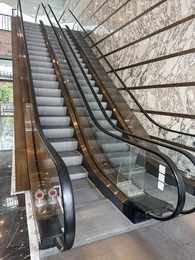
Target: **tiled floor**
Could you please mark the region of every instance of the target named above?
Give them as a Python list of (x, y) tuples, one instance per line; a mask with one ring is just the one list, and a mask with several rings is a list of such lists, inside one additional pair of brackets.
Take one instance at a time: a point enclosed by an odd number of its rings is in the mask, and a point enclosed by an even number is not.
[(26, 217), (25, 200), (24, 194), (15, 195), (11, 195), (11, 183), (12, 161), (13, 134), (13, 117), (4, 117), (0, 119), (0, 136), (1, 140), (0, 153), (0, 259), (4, 260), (17, 259), (30, 259), (30, 255), (28, 234)]

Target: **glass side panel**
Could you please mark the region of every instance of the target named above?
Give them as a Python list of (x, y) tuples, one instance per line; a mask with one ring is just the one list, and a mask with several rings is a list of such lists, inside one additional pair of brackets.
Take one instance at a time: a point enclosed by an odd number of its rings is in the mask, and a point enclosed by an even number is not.
[[(117, 178), (117, 187), (122, 190), (124, 191), (124, 193), (128, 195), (128, 197), (134, 196), (141, 195), (144, 193), (144, 183), (146, 171), (145, 164), (146, 162), (145, 151), (139, 148), (134, 147), (132, 146), (128, 146), (123, 152), (119, 167)], [(136, 184), (135, 185), (138, 174), (139, 176), (140, 181), (140, 185), (139, 188)], [(139, 154), (139, 162), (136, 160), (138, 156)]]
[(52, 219), (52, 224), (59, 227), (55, 232), (63, 232), (64, 226), (63, 208), (61, 205), (61, 189), (58, 174), (55, 165), (48, 152), (41, 141), (41, 140), (37, 131), (33, 116), (32, 104), (27, 104), (26, 107), (25, 119), (25, 123), (27, 146), (28, 162), (30, 183), (31, 187), (32, 197), (34, 204), (34, 209), (38, 225), (43, 223), (47, 219)]

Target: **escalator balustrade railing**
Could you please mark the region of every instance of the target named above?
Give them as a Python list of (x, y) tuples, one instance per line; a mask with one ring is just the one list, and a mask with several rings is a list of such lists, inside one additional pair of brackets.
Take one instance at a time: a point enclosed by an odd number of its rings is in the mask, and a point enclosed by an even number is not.
[[(73, 245), (75, 234), (75, 214), (73, 194), (71, 183), (68, 171), (66, 166), (64, 162), (48, 141), (44, 135), (41, 126), (38, 114), (37, 105), (34, 90), (29, 56), (27, 46), (24, 27), (22, 8), (20, 0), (18, 0), (17, 7), (17, 15), (20, 22), (20, 27), (19, 36), (20, 34), (24, 45), (22, 50), (23, 52), (22, 56), (25, 57), (25, 60), (28, 73), (27, 77), (29, 82), (28, 86), (29, 86), (28, 92), (30, 101), (32, 105), (30, 112), (28, 108), (28, 113), (32, 115), (33, 113), (33, 118), (32, 122), (34, 122), (31, 127), (33, 135), (33, 139), (32, 140), (34, 148), (37, 152), (37, 156), (40, 154), (44, 154), (42, 158), (41, 157), (37, 158), (36, 162), (39, 172), (35, 175), (34, 171), (33, 173), (35, 177), (32, 178), (38, 178), (35, 189), (33, 186), (33, 182), (31, 183), (32, 187), (32, 191), (34, 192), (33, 197), (39, 200), (39, 196), (41, 196), (42, 192), (46, 193), (47, 203), (43, 202), (44, 206), (48, 205), (46, 210), (50, 212), (50, 218), (45, 219), (40, 217), (39, 211), (35, 210), (35, 212), (39, 215), (35, 216), (42, 222), (40, 226), (42, 233), (44, 229), (52, 228), (54, 224), (56, 229), (56, 223), (53, 219), (57, 218), (58, 229), (60, 233), (59, 235), (55, 235), (53, 239), (55, 244), (61, 251), (70, 249)], [(54, 177), (58, 178), (54, 178), (58, 184), (54, 183), (57, 187), (58, 196), (60, 194), (61, 201), (59, 209), (59, 212), (51, 210), (51, 202), (50, 204), (51, 197), (54, 192), (55, 188), (51, 192), (52, 186), (51, 187), (52, 181), (50, 180)], [(45, 187), (45, 183), (50, 183), (49, 189), (48, 191), (48, 187)], [(38, 201), (34, 201), (35, 203), (35, 208), (38, 209), (37, 207)], [(48, 170), (49, 164), (53, 165)], [(44, 155), (47, 154), (47, 157)], [(39, 188), (40, 190), (40, 195), (39, 192)]]

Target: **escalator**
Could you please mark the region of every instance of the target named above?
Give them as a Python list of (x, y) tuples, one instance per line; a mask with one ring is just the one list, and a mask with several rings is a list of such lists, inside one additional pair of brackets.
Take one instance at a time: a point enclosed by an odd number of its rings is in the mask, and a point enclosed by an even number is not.
[[(89, 239), (84, 232), (83, 228), (87, 225), (88, 229), (92, 229), (95, 219), (97, 219), (100, 227), (96, 229), (96, 237), (100, 236), (102, 238), (118, 234), (128, 229), (128, 221), (114, 205), (99, 192), (88, 178), (88, 173), (83, 164), (83, 156), (78, 150), (78, 142), (73, 136), (75, 135), (71, 120), (68, 114), (57, 79), (45, 44), (41, 30), (39, 25), (35, 24), (24, 23), (25, 32), (27, 43), (33, 81), (38, 111), (38, 112), (43, 132), (48, 140), (66, 164), (70, 177), (73, 190), (77, 224), (77, 230), (75, 247), (87, 242), (84, 240)], [(87, 217), (87, 222), (81, 220), (85, 214)], [(45, 244), (43, 248), (48, 247), (50, 244)], [(109, 220), (111, 213), (112, 215), (112, 221)]]
[[(36, 152), (36, 167), (40, 162), (38, 177), (36, 177), (36, 171), (32, 172), (31, 181), (31, 187), (34, 199), (35, 209), (41, 240), (41, 248), (47, 248), (56, 244), (61, 251), (72, 247), (74, 239), (74, 207), (76, 218), (76, 236), (74, 246), (111, 236), (128, 231), (130, 221), (124, 215), (137, 222), (152, 218), (162, 220), (170, 219), (181, 213), (185, 202), (185, 188), (180, 172), (172, 160), (165, 155), (141, 144), (137, 144), (120, 132), (113, 129), (105, 118), (97, 103), (86, 84), (77, 62), (71, 56), (70, 48), (67, 48), (64, 58), (61, 46), (51, 27), (25, 22), (23, 35), (26, 40), (26, 54), (30, 82), (29, 95), (32, 103), (27, 122), (31, 121), (33, 147)], [(92, 78), (84, 64), (84, 69), (95, 91), (98, 91)], [(43, 147), (47, 147), (48, 153), (53, 159), (40, 156)], [(103, 100), (103, 96), (100, 92), (98, 96), (102, 105), (107, 109), (107, 102)], [(35, 146), (36, 138), (42, 139), (44, 145)], [(57, 227), (52, 236), (49, 232)], [(117, 124), (117, 120), (112, 118), (113, 124)], [(40, 175), (41, 171), (44, 172), (44, 176)], [(60, 163), (60, 170), (53, 170), (58, 168)], [(62, 77), (63, 72), (67, 78)], [(108, 109), (106, 113), (111, 116)]]
[[(98, 102), (99, 110), (106, 110), (98, 113), (103, 123), (109, 121), (109, 124), (103, 126), (110, 132), (120, 135), (127, 136), (139, 144), (143, 144), (151, 149), (161, 151), (169, 156), (171, 155), (181, 172), (186, 184), (187, 198), (186, 204), (183, 213), (189, 213), (194, 211), (195, 207), (193, 195), (194, 191), (193, 179), (187, 179), (186, 177), (189, 173), (192, 177), (195, 173), (195, 157), (190, 153), (180, 148), (160, 142), (149, 139), (149, 137), (119, 93), (95, 56), (88, 46), (81, 33), (77, 31), (73, 32), (76, 37), (73, 36), (71, 31), (67, 28), (64, 32), (60, 31), (60, 27), (56, 20), (55, 16), (50, 7), (49, 7), (50, 19), (52, 22), (54, 27), (59, 35), (59, 39), (62, 43), (62, 49), (65, 48), (65, 52), (67, 52), (67, 56), (77, 64), (77, 70), (80, 68), (80, 75), (78, 71), (76, 73), (78, 78), (86, 79), (83, 91), (87, 100), (90, 93), (94, 95), (94, 101)], [(59, 63), (62, 64), (63, 60), (63, 54), (58, 45), (56, 53), (59, 59)], [(51, 41), (56, 41), (55, 32), (50, 28), (48, 30), (48, 34)], [(103, 95), (104, 104), (103, 107), (99, 99), (97, 93)], [(70, 80), (70, 72), (63, 71), (65, 78)], [(131, 128), (131, 134), (127, 131), (129, 123), (133, 125)], [(97, 119), (97, 112), (92, 110), (93, 114)], [(86, 68), (88, 68), (88, 72), (85, 76)], [(128, 118), (128, 120), (123, 120), (123, 118)], [(86, 67), (85, 70), (81, 67)], [(93, 79), (93, 82), (88, 78)], [(55, 44), (53, 48), (55, 49)]]

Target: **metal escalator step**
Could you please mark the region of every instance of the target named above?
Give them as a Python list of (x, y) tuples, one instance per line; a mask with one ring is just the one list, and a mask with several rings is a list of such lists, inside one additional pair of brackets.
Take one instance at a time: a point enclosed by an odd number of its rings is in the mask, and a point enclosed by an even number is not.
[[(108, 127), (110, 128), (106, 128), (107, 131), (118, 136), (122, 137), (122, 132), (121, 132), (117, 130), (112, 127)], [(110, 137), (104, 133), (101, 131), (96, 131), (96, 133), (97, 137), (101, 139), (106, 137), (104, 136), (106, 135), (107, 137), (105, 138), (112, 139), (114, 138), (112, 137)]]
[[(109, 122), (107, 120), (103, 119), (104, 120), (98, 120), (98, 122), (101, 126), (105, 128), (109, 128), (111, 126)], [(111, 119), (112, 122), (116, 125), (117, 125), (117, 120), (113, 119)]]
[[(67, 77), (69, 76), (65, 77), (66, 79), (67, 81), (68, 79), (67, 86), (70, 87), (71, 90), (73, 88), (74, 90), (76, 85), (77, 86), (75, 81), (72, 77), (72, 76)], [(85, 87), (89, 88), (87, 83), (85, 79), (83, 80), (82, 81), (81, 79), (77, 81), (79, 82), (81, 87)], [(95, 88), (96, 83), (95, 85), (95, 81), (91, 80), (90, 81), (90, 82), (93, 88), (94, 86)]]
[[(104, 116), (102, 112), (100, 111), (94, 110), (92, 111), (94, 115), (96, 118), (97, 119), (105, 118), (104, 117)], [(112, 114), (112, 111), (110, 110), (105, 110), (105, 111), (109, 118), (111, 118)]]
[[(78, 91), (77, 85), (72, 83), (68, 83), (68, 86), (69, 90)], [(92, 93), (90, 88), (87, 86), (82, 86), (82, 89), (83, 93), (87, 94), (91, 94)], [(99, 90), (99, 88), (97, 87), (92, 87), (96, 94), (98, 94)]]
[(24, 22), (24, 27), (26, 32), (31, 31), (37, 32), (41, 32), (41, 28), (39, 26), (35, 26), (29, 25), (25, 23)]
[(36, 32), (32, 30), (33, 31), (27, 32), (25, 33), (27, 41), (30, 41), (28, 40), (33, 38), (33, 42), (37, 42), (38, 41), (39, 43), (39, 40), (43, 40), (43, 36), (41, 32), (38, 31)]
[(28, 50), (31, 51), (36, 51), (47, 52), (48, 51), (47, 48), (41, 45), (39, 46), (35, 45), (37, 46), (33, 45), (28, 45)]
[[(36, 32), (37, 31), (41, 31), (41, 30), (40, 26), (35, 26), (31, 24), (29, 24), (25, 22), (24, 23), (25, 32), (26, 30), (27, 32), (32, 30)], [(36, 25), (38, 25), (37, 23)]]
[[(97, 130), (97, 128), (89, 127), (91, 128), (87, 127), (89, 128), (85, 128), (85, 133), (87, 136), (89, 140), (90, 138), (95, 136), (98, 137), (98, 140), (103, 140), (107, 139), (109, 140), (113, 140), (113, 137), (108, 135), (109, 134), (106, 134), (100, 130)], [(107, 131), (114, 134), (118, 136), (122, 136), (122, 133), (118, 131), (113, 128), (106, 128)]]
[(48, 81), (56, 81), (56, 75), (52, 75), (37, 73), (32, 73), (33, 80), (37, 80)]
[(62, 151), (64, 152), (59, 152), (59, 154), (65, 163), (67, 167), (72, 166), (80, 166), (82, 162), (83, 158), (82, 154), (81, 154), (77, 151), (67, 151), (69, 152)]
[[(92, 110), (99, 110), (99, 106), (98, 106), (97, 102), (93, 101), (95, 102), (92, 101), (87, 103), (89, 104), (89, 105)], [(105, 110), (107, 107), (107, 102), (101, 102), (102, 105)]]
[(100, 193), (94, 188), (90, 188), (92, 189), (77, 190), (72, 192), (74, 193), (74, 198), (75, 206), (81, 204), (85, 203), (87, 204), (93, 201), (97, 201), (101, 199), (102, 199), (102, 195), (100, 195)]
[(91, 202), (86, 205), (82, 205), (76, 206), (76, 221), (77, 219), (76, 226), (77, 226), (75, 240), (73, 247), (78, 247), (82, 245), (110, 237), (116, 235), (129, 231), (132, 227), (131, 223), (115, 205), (110, 201), (106, 199), (102, 199), (102, 200)]
[(71, 137), (67, 137), (69, 138), (53, 138), (49, 139), (50, 142), (57, 152), (68, 151), (75, 151), (78, 147), (78, 141), (75, 139)]
[(126, 143), (115, 139), (116, 138), (106, 138), (108, 139), (103, 138), (102, 140), (88, 140), (88, 142), (93, 148), (97, 142), (99, 145), (103, 150), (103, 151), (107, 153), (120, 152), (122, 157), (124, 151), (127, 151), (129, 148), (129, 144)]
[(29, 38), (27, 37), (32, 37), (33, 35), (34, 38), (38, 38), (43, 37), (43, 35), (41, 31), (42, 30), (38, 30), (28, 29), (30, 30), (25, 30), (26, 37)]
[[(102, 112), (97, 110), (92, 110), (93, 114), (94, 115), (96, 119), (100, 119), (105, 118)], [(78, 114), (79, 116), (83, 116), (87, 114), (87, 110), (83, 108), (82, 108), (78, 110)], [(111, 118), (112, 114), (112, 112), (113, 111), (109, 110), (104, 111), (106, 112), (109, 118)]]
[(30, 60), (30, 65), (33, 67), (38, 67), (43, 68), (41, 67), (46, 68), (53, 68), (53, 64), (51, 62), (45, 61)]
[(48, 98), (40, 97), (36, 97), (37, 105), (40, 106), (38, 105), (43, 106), (60, 106), (64, 105), (64, 98), (60, 97), (46, 97)]
[(78, 165), (76, 166), (71, 166), (67, 167), (70, 175), (71, 180), (74, 180), (88, 177), (88, 173), (84, 167), (81, 166), (83, 165)]
[(56, 117), (58, 116), (53, 117), (49, 116), (40, 116), (40, 121), (42, 126), (68, 126), (70, 123), (70, 117), (68, 116), (62, 116), (60, 117), (61, 116)]
[(110, 162), (111, 162), (114, 167), (117, 167), (118, 170), (121, 165), (123, 166), (126, 165), (134, 164), (136, 162), (137, 156), (136, 154), (131, 154), (133, 153), (128, 152), (124, 154), (121, 152), (109, 152), (105, 154), (107, 155), (106, 156)]
[(50, 127), (44, 127), (42, 128), (44, 133), (47, 138), (62, 138), (73, 137), (74, 132), (74, 128), (70, 126), (63, 126), (61, 127), (54, 126)]
[(55, 74), (54, 69), (50, 67), (48, 68), (49, 67), (39, 66), (41, 67), (37, 66), (32, 66), (31, 64), (31, 69), (32, 73), (36, 73), (51, 74)]
[(71, 185), (72, 183), (72, 187), (74, 192), (80, 190), (93, 189), (94, 187), (94, 186), (90, 181), (88, 178), (84, 178), (80, 179), (72, 180)]
[(39, 50), (39, 48), (42, 49), (42, 48), (45, 49), (46, 47), (44, 42), (35, 42), (37, 43), (32, 42), (28, 42), (27, 47), (28, 49), (32, 49), (33, 51), (34, 48)]
[(60, 97), (61, 95), (61, 89), (55, 89), (39, 88), (35, 88), (35, 94), (36, 96), (51, 97)]
[[(84, 128), (84, 126), (88, 128), (88, 127), (90, 124), (91, 123), (93, 124), (92, 120), (91, 120), (87, 117), (82, 117), (81, 115), (80, 120), (80, 121), (83, 126)], [(110, 125), (107, 120), (97, 120), (101, 127), (102, 126), (104, 128), (109, 128), (110, 126)], [(113, 119), (110, 120), (116, 125), (117, 124), (117, 120)]]
[(53, 64), (51, 62), (45, 61), (30, 60), (30, 62), (31, 66), (36, 67), (53, 68)]
[(59, 88), (59, 83), (55, 81), (52, 82), (48, 81), (37, 80), (33, 80), (34, 87), (37, 88), (42, 88), (51, 89), (55, 89)]
[(29, 43), (33, 43), (35, 45), (37, 44), (35, 43), (42, 44), (42, 46), (45, 46), (45, 40), (44, 42), (43, 38), (34, 38), (33, 36), (29, 36), (26, 40), (27, 40), (27, 44)]
[[(76, 62), (76, 59), (72, 56), (74, 55), (70, 55), (69, 57), (69, 61), (71, 62), (73, 62), (71, 61)], [(83, 63), (83, 59), (82, 58), (78, 58), (79, 63), (82, 64)]]
[(49, 57), (49, 53), (48, 53), (47, 49), (43, 51), (44, 50), (35, 51), (37, 50), (30, 50), (32, 49), (28, 50), (29, 55), (34, 56), (32, 55), (38, 56)]
[(67, 114), (67, 107), (63, 106), (38, 106), (38, 112), (40, 116), (46, 115), (50, 116), (48, 115), (52, 116), (56, 115), (57, 116), (62, 116)]
[[(70, 90), (70, 93), (73, 99), (73, 100), (78, 98), (82, 98), (80, 96), (80, 93), (77, 91)], [(90, 102), (95, 100), (95, 97), (92, 95), (94, 94), (85, 94), (86, 99), (89, 103)], [(97, 98), (98, 97), (101, 102), (103, 98), (103, 95), (101, 94), (97, 94)]]
[[(74, 60), (70, 60), (71, 65), (77, 68), (79, 68), (79, 67), (78, 63)], [(64, 58), (59, 58), (61, 59), (58, 59), (60, 64), (67, 64), (67, 63)], [(86, 66), (86, 64), (84, 63), (80, 63), (80, 64), (84, 69)]]
[[(80, 72), (78, 68), (77, 71), (74, 71), (78, 80), (85, 80), (85, 78), (81, 71)], [(66, 69), (62, 69), (63, 75), (66, 77), (71, 77), (73, 79), (72, 73)], [(88, 73), (86, 75), (89, 80), (92, 80), (92, 75)]]
[(31, 61), (35, 61), (46, 62), (51, 63), (51, 61), (50, 57), (39, 56), (35, 55), (29, 55), (29, 57)]
[[(60, 64), (60, 67), (64, 74), (64, 75), (71, 76), (72, 76), (72, 72), (71, 74), (70, 70), (67, 65), (64, 65)], [(80, 68), (74, 68), (74, 72), (76, 73), (80, 73)], [(83, 72), (88, 73), (88, 69), (87, 68), (83, 70), (85, 71)]]

